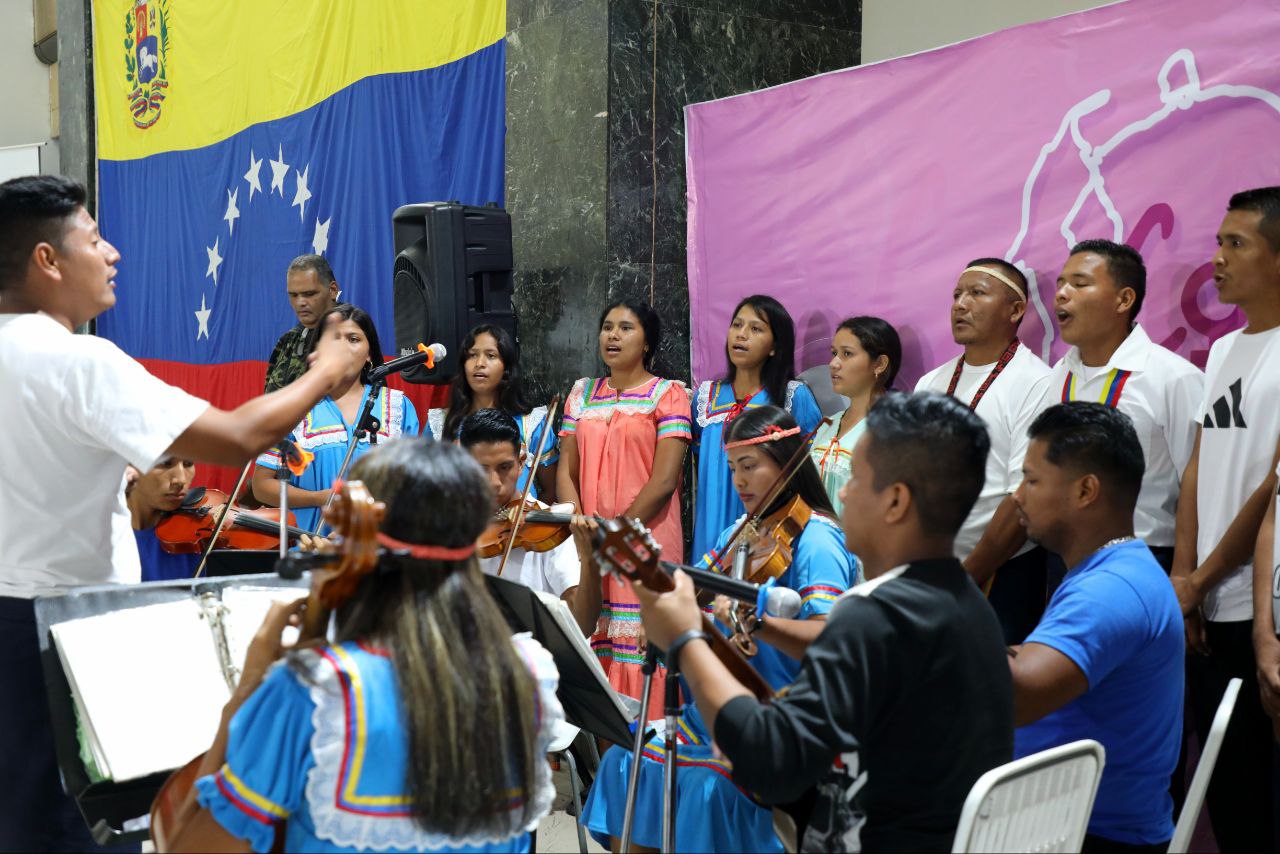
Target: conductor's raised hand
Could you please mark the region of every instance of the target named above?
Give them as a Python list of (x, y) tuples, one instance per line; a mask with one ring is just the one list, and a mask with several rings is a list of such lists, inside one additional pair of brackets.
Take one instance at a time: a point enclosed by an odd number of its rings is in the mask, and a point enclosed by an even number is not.
[(636, 582), (632, 586), (640, 602), (642, 619), (648, 642), (665, 650), (675, 638), (687, 631), (700, 629), (702, 625), (702, 612), (697, 603), (694, 586), (689, 576), (682, 571), (677, 570), (674, 575), (675, 588), (666, 593), (656, 593)]

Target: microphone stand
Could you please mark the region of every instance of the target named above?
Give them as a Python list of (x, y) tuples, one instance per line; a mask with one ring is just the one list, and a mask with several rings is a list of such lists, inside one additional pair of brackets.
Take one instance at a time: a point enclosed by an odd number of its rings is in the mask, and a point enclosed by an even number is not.
[[(344, 480), (356, 449), (361, 439), (368, 435), (370, 445), (377, 444), (377, 433), (383, 424), (373, 415), (373, 410), (386, 383), (385, 375), (372, 380), (363, 406), (348, 444), (345, 455), (336, 479), (340, 481)], [(335, 499), (332, 490), (316, 521), (312, 534), (317, 535), (324, 521), (324, 514)]]
[(291, 473), (287, 463), (288, 457), (288, 446), (285, 440), (281, 442), (277, 447), (281, 456), (281, 462), (274, 475), (277, 480), (279, 489), (279, 557), (282, 561), (286, 556), (289, 548), (288, 537), (288, 489)]
[[(661, 836), (660, 851), (664, 854), (676, 854), (677, 779), (678, 721), (681, 709), (680, 703), (679, 673), (668, 664), (664, 680), (664, 717), (665, 721)], [(643, 749), (646, 739), (646, 717), (654, 678), (660, 653), (653, 644), (647, 644), (642, 671), (645, 676), (640, 706), (635, 723), (635, 737), (632, 747), (632, 760), (625, 803), (621, 843), (621, 851), (625, 854), (631, 852), (631, 834), (634, 822)]]

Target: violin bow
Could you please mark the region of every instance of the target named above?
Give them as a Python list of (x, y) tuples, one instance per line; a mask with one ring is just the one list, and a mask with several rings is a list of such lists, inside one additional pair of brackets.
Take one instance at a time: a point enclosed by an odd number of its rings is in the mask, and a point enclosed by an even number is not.
[(545, 453), (560, 403), (561, 397), (559, 392), (552, 397), (537, 450), (512, 521), (511, 531), (495, 575), (501, 577), (523, 520), (527, 498), (537, 474), (542, 459)]
[(787, 462), (774, 485), (759, 504), (756, 512), (747, 515), (733, 532), (720, 553), (715, 553), (711, 569), (724, 573), (726, 569), (724, 562), (727, 555), (731, 555), (734, 549), (734, 545), (750, 524), (760, 519), (764, 510), (771, 506), (800, 469), (808, 455), (810, 445), (817, 432), (832, 421), (832, 416), (827, 416), (811, 431), (805, 436), (799, 447)]
[(192, 578), (200, 578), (206, 565), (209, 556), (214, 547), (227, 520), (251, 469), (255, 459), (250, 459), (245, 465), (240, 474), (234, 489), (219, 515), (211, 538), (202, 553), (201, 559)]

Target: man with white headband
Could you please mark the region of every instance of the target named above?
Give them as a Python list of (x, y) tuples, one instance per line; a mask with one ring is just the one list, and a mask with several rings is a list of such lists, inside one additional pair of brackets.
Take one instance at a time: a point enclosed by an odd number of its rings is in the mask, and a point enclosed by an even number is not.
[(955, 396), (985, 421), (992, 441), (983, 490), (955, 540), (956, 554), (975, 581), (987, 591), (1009, 645), (1021, 642), (1037, 623), (1046, 602), (1046, 557), (1043, 549), (1028, 543), (1011, 497), (1021, 481), (1021, 470), (1028, 442), (1027, 429), (1041, 409), (1050, 373), (1049, 367), (1017, 339), (1017, 329), (1027, 307), (1027, 279), (1013, 264), (997, 258), (981, 258), (969, 263), (960, 275), (952, 296), (951, 321), (953, 340), (964, 348), (964, 352), (925, 375), (917, 384), (916, 391), (933, 391)]

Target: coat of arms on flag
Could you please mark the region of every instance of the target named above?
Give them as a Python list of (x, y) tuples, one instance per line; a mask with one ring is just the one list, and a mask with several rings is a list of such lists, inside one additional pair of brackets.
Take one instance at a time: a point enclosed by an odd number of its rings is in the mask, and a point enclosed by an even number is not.
[(132, 88), (128, 98), (134, 124), (141, 129), (150, 128), (160, 118), (162, 104), (166, 96), (164, 89), (168, 89), (167, 68), (169, 40), (167, 0), (136, 0), (134, 7), (125, 14), (125, 58), (126, 80)]

